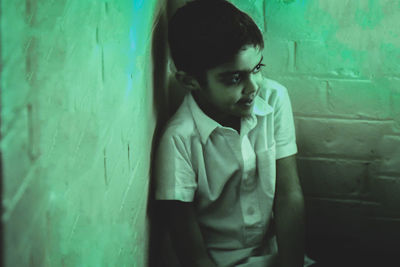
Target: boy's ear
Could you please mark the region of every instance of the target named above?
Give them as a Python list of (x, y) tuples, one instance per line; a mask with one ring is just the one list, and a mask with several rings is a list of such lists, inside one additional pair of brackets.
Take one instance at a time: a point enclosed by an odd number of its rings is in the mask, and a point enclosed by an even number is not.
[(201, 88), (200, 85), (196, 79), (191, 75), (190, 75), (183, 71), (177, 71), (175, 74), (175, 78), (186, 88), (192, 91), (193, 90), (198, 90)]

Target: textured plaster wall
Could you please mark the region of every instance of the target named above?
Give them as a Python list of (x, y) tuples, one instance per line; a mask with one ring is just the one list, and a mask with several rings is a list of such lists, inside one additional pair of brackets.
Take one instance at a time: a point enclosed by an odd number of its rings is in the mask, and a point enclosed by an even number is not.
[(277, 80), (287, 87), (291, 97), (295, 118), (299, 150), (298, 165), (306, 198), (308, 244), (312, 254), (331, 259), (356, 255), (358, 249), (363, 256), (397, 252), (400, 244), (400, 47), (400, 2), (391, 0), (345, 0), (249, 1), (234, 0), (236, 4), (253, 15), (262, 29), (266, 30), (265, 75)]
[(32, 0), (20, 1), (2, 0), (1, 6), (1, 124), (2, 198), (5, 266), (147, 266), (148, 225), (146, 211), (152, 137), (156, 119), (153, 110), (151, 39), (153, 27), (153, 19), (158, 11), (158, 1), (106, 1)]

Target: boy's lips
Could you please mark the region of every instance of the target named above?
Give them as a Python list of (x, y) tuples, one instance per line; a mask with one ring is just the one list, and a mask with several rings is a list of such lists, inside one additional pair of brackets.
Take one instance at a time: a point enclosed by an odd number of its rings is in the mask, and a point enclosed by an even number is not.
[(251, 106), (253, 104), (255, 97), (251, 98), (245, 98), (238, 101), (238, 104), (249, 106)]
[(255, 98), (258, 96), (259, 90), (256, 91), (256, 92), (246, 96), (246, 97), (241, 98), (237, 103), (240, 105), (243, 105), (247, 107), (251, 107), (254, 103), (255, 102)]

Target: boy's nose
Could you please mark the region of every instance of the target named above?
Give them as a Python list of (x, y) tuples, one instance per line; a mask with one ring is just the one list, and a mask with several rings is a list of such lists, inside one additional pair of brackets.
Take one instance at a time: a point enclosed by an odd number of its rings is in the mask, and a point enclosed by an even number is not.
[(257, 78), (252, 75), (249, 75), (249, 77), (245, 86), (243, 90), (243, 94), (247, 95), (251, 95), (255, 93), (257, 91), (258, 87)]

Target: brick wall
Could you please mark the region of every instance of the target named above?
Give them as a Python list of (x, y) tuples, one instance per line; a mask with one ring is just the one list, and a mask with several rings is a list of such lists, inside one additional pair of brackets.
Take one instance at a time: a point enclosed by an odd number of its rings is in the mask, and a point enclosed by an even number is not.
[(5, 0), (1, 2), (1, 127), (2, 193), (5, 266), (147, 266), (148, 225), (146, 215), (146, 209), (152, 137), (156, 119), (153, 110), (151, 43), (153, 19), (158, 11), (158, 1), (58, 1), (36, 0), (17, 1)]
[(400, 241), (400, 82), (400, 28), (398, 24), (400, 17), (400, 5), (398, 1), (385, 0), (373, 1), (362, 0), (358, 1), (347, 0), (331, 1), (322, 0), (314, 1), (299, 0), (295, 1), (236, 1), (236, 5), (253, 14), (262, 30), (266, 28), (265, 75), (279, 81), (288, 88), (294, 110), (299, 151), (298, 164), (303, 189), (306, 197), (308, 250), (317, 258), (336, 259), (357, 254), (357, 249), (363, 255), (398, 252)]

